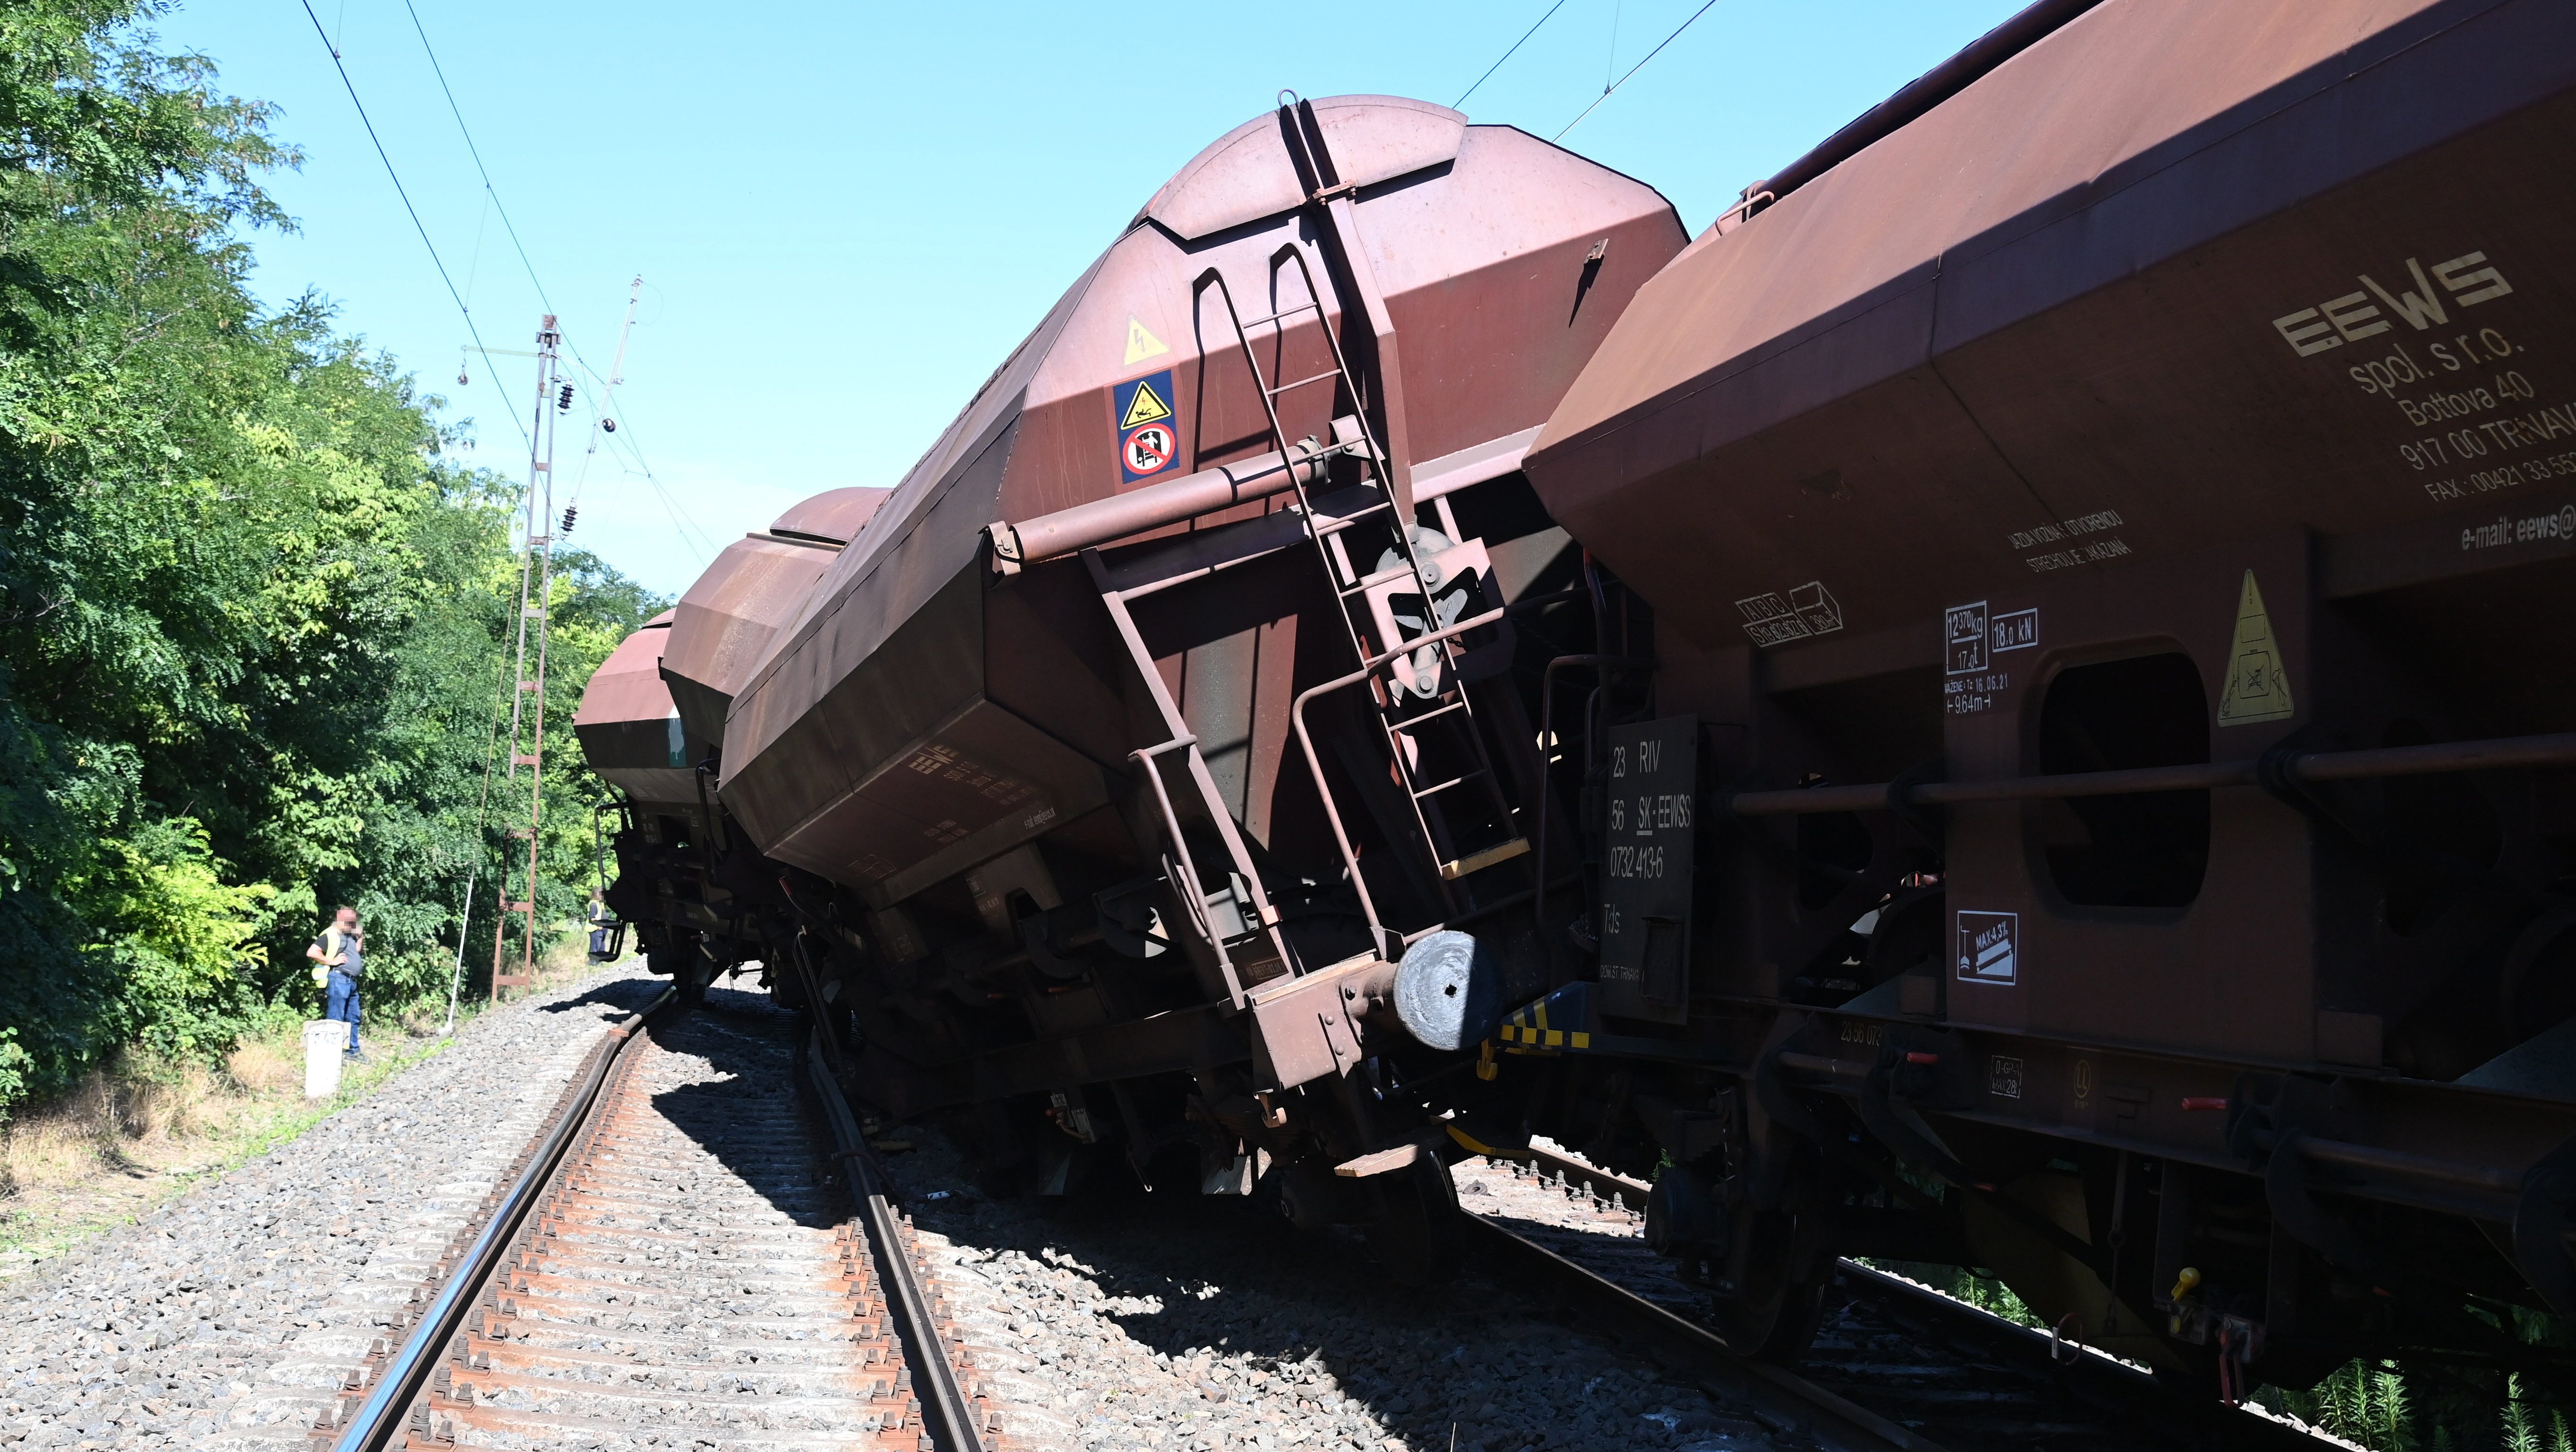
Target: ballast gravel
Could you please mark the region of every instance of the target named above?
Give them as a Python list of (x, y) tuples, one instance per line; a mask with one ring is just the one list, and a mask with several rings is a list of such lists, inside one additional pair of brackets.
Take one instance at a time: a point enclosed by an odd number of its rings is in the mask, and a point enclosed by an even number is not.
[[(1506, 1288), (1472, 1272), (1431, 1291), (1396, 1286), (1354, 1239), (1301, 1235), (1257, 1201), (1109, 1195), (1070, 1202), (984, 1199), (937, 1133), (899, 1130), (921, 1148), (889, 1158), (939, 1289), (963, 1337), (969, 1377), (998, 1410), (1003, 1452), (1502, 1451), (1523, 1448), (1669, 1448), (1698, 1452), (1800, 1445), (1617, 1347), (1540, 1314)], [(305, 1446), (314, 1419), (541, 1121), (606, 1024), (650, 1001), (660, 982), (615, 971), (483, 1016), (451, 1047), (290, 1144), (0, 1289), (0, 1449), (209, 1448), (221, 1452), (281, 1452)], [(1469, 1166), (1458, 1177), (1469, 1205), (1504, 1188)], [(1555, 1213), (1588, 1220), (1600, 1210), (1548, 1192)]]
[(0, 1449), (280, 1449), (303, 1446), (313, 1422), (380, 1329), (537, 1129), (605, 1025), (647, 1004), (662, 983), (621, 967), (486, 1013), (459, 1031), (457, 1042), (276, 1150), (0, 1288)]
[[(1159, 1204), (1143, 1194), (1061, 1205), (981, 1198), (940, 1136), (906, 1126), (899, 1137), (920, 1147), (888, 1160), (933, 1272), (963, 1334), (969, 1370), (998, 1408), (1003, 1452), (1192, 1452), (1239, 1449), (1371, 1452), (1564, 1448), (1746, 1449), (1803, 1446), (1612, 1344), (1535, 1313), (1528, 1302), (1472, 1270), (1448, 1285), (1419, 1291), (1394, 1284), (1355, 1239), (1302, 1235), (1259, 1201), (1216, 1197)], [(1467, 1202), (1481, 1197), (1473, 1175), (1461, 1175)], [(1589, 1214), (1551, 1190), (1563, 1213)]]

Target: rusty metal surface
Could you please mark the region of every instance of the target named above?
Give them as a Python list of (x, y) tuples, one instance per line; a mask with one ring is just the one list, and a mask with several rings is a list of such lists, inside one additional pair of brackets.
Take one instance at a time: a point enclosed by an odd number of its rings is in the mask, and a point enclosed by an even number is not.
[[(1137, 745), (1120, 694), (1124, 663), (1093, 602), (1037, 570), (986, 590), (980, 532), (994, 519), (1031, 519), (1264, 452), (1269, 426), (1221, 305), (1191, 281), (1214, 266), (1249, 312), (1305, 302), (1271, 259), (1300, 227), (1279, 199), (1259, 147), (1281, 148), (1269, 118), (1221, 141), (1165, 188), (1141, 219), (1070, 291), (898, 488), (858, 543), (843, 552), (734, 703), (724, 746), (724, 800), (767, 854), (888, 899), (897, 873), (932, 881), (1031, 837), (1072, 825), (1107, 796), (1107, 777)], [(1629, 296), (1683, 241), (1670, 208), (1651, 189), (1511, 129), (1464, 126), (1439, 108), (1369, 97), (1316, 103), (1327, 136), (1351, 149), (1357, 235), (1402, 347), (1398, 470), (1527, 431), (1554, 405)], [(1171, 463), (1141, 478), (1122, 468), (1115, 395), (1141, 378), (1170, 411)], [(1312, 317), (1262, 346), (1272, 377), (1303, 378), (1332, 363)], [(1327, 435), (1337, 400), (1314, 388), (1281, 396), (1288, 436)], [(1191, 243), (1154, 217), (1237, 217), (1254, 219)], [(979, 744), (956, 734), (961, 722), (981, 722)], [(1325, 316), (1347, 328), (1331, 295)]]
[(920, 1377), (912, 1386), (937, 1445), (958, 1452), (985, 1452), (1000, 1442), (994, 1431), (994, 1411), (965, 1368), (961, 1335), (931, 1278), (910, 1217), (897, 1209), (895, 1190), (834, 1075), (826, 1066), (832, 1058), (819, 1032), (810, 1037), (806, 1067), (835, 1147), (832, 1158), (844, 1168), (859, 1214), (845, 1227), (847, 1244), (874, 1252), (863, 1262), (856, 1256), (846, 1257), (855, 1271), (874, 1270), (891, 1297), (887, 1308), (906, 1330), (905, 1353)]
[(855, 539), (891, 495), (892, 489), (874, 486), (851, 486), (828, 490), (801, 501), (780, 515), (770, 526), (773, 533), (805, 536), (844, 545)]
[[(2575, 1306), (2553, 1173), (2576, 1127), (2568, 876), (2576, 658), (2559, 631), (2576, 561), (2576, 301), (2560, 242), (2576, 215), (2576, 10), (2515, 0), (2335, 0), (2298, 4), (2104, 0), (1866, 145), (1833, 144), (1769, 204), (1700, 238), (1638, 296), (1525, 461), (1547, 507), (1652, 614), (1653, 689), (1621, 705), (1692, 725), (1703, 801), (1760, 810), (1699, 821), (1688, 1021), (1613, 1051), (1675, 1104), (1734, 1095), (1749, 1136), (1785, 1131), (1841, 1155), (1846, 1195), (1933, 1166), (1956, 1221), (1920, 1206), (1842, 1228), (1844, 1252), (1993, 1267), (2051, 1325), (2072, 1312), (2139, 1354), (2181, 1359), (2230, 1401), (2253, 1379), (2303, 1386), (2352, 1355), (2477, 1354), (2451, 1325), (2463, 1296)], [(2197, 1217), (2216, 1196), (2257, 1209), (2255, 1234), (2232, 1246)], [(1681, 1122), (1596, 1141), (1638, 1171)], [(1700, 1161), (1712, 1201), (1764, 1183), (1755, 1147), (1741, 1172)], [(1592, 1115), (1610, 1080), (1569, 1064), (1549, 1084)], [(2062, 1195), (2058, 1222), (1997, 1209), (1992, 1185), (2034, 1206)], [(2119, 1248), (2152, 1213), (2160, 1229), (2153, 1264)], [(2350, 1286), (2409, 1282), (2366, 1315)], [(1592, 1032), (1640, 1033), (1610, 1006)], [(2521, 1226), (2509, 1247), (2476, 1227)]]
[(377, 1452), (407, 1438), (412, 1403), (429, 1382), (440, 1343), (455, 1333), (468, 1309), (468, 1292), (488, 1276), (597, 1104), (603, 1085), (617, 1070), (644, 1023), (671, 1003), (667, 990), (640, 1012), (603, 1032), (536, 1135), (486, 1196), (474, 1217), (431, 1266), (428, 1278), (384, 1324), (403, 1340), (377, 1339), (347, 1389), (364, 1394), (340, 1398), (322, 1413), (312, 1431), (316, 1442), (343, 1452)]
[(764, 657), (778, 631), (795, 618), (834, 554), (858, 537), (890, 495), (891, 489), (854, 486), (825, 491), (801, 501), (780, 515), (767, 534), (754, 534), (730, 544), (687, 590), (674, 611), (670, 642), (662, 658), (662, 671), (684, 724), (688, 760), (696, 763), (721, 747), (725, 717), (735, 694)]
[(1720, 226), (1758, 211), (1924, 114), (2050, 33), (2099, 4), (2102, 0), (2036, 0), (1947, 60), (1839, 130), (1795, 160), (1745, 187), (1739, 209), (1721, 218)]
[[(1185, 240), (1195, 240), (1230, 227), (1291, 211), (1306, 202), (1307, 190), (1281, 141), (1279, 117), (1267, 115), (1243, 124), (1203, 150), (1151, 198), (1136, 220), (1152, 220)], [(1346, 183), (1365, 186), (1453, 161), (1463, 144), (1467, 118), (1453, 110), (1399, 96), (1354, 95), (1317, 100), (1313, 111)]]
[(641, 801), (682, 802), (694, 799), (695, 784), (673, 731), (676, 705), (660, 671), (676, 613), (666, 610), (617, 645), (588, 682), (572, 723), (587, 764), (604, 778)]
[(2576, 734), (2561, 734), (2346, 752), (2284, 752), (2269, 764), (2252, 760), (1963, 782), (1890, 783), (1784, 791), (1738, 792), (1726, 802), (1729, 810), (1739, 815), (1798, 814), (1886, 809), (1892, 802), (1915, 806), (1943, 806), (1974, 802), (2019, 801), (2261, 786), (2268, 770), (2278, 782), (2319, 782), (2534, 767), (2576, 767)]
[(1323, 465), (1294, 450), (1286, 461), (1275, 452), (1139, 488), (1030, 520), (996, 522), (989, 530), (998, 565), (1008, 568), (1068, 556), (1089, 548), (1290, 491), (1298, 482), (1321, 482)]
[(822, 541), (755, 534), (727, 545), (681, 597), (659, 669), (683, 724), (689, 762), (696, 763), (721, 744), (726, 713), (734, 696), (781, 629), (797, 613), (837, 551)]
[[(2297, 4), (2111, 2), (2087, 12), (1934, 109), (1724, 234), (1704, 236), (1646, 289), (1552, 419), (1529, 470), (1555, 515), (1703, 646), (1744, 639), (1737, 601), (1821, 581), (1852, 632), (1913, 620), (1976, 592), (1971, 582), (2169, 553), (2213, 536), (2306, 526), (2333, 535), (2427, 519), (2482, 491), (2549, 478), (2568, 443), (2541, 413), (2576, 401), (2576, 377), (2555, 344), (2576, 316), (2552, 251), (2576, 211), (2558, 156), (2576, 123), (2576, 21), (2563, 6), (2486, 0), (2306, 0)], [(2421, 441), (2464, 426), (2413, 422), (2443, 393), (2491, 389), (2478, 421), (2524, 422), (2433, 459)], [(2352, 369), (2403, 354), (2431, 377), (2380, 389)], [(2316, 308), (2335, 303), (2351, 342)], [(2515, 352), (2481, 349), (2482, 328)]]
[(658, 666), (667, 644), (675, 612), (666, 611), (647, 622), (615, 647), (590, 680), (575, 714), (575, 727), (661, 719), (668, 715), (670, 701), (659, 680)]

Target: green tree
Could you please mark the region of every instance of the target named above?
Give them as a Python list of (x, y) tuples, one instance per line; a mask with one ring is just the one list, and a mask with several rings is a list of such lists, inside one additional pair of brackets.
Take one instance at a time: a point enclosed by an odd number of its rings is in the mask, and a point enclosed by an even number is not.
[[(163, 54), (144, 25), (161, 9), (149, 0), (16, 0), (0, 7), (0, 1115), (15, 1098), (58, 1090), (121, 1043), (191, 1056), (219, 1052), (266, 1005), (313, 1000), (301, 947), (326, 902), (351, 901), (369, 916), (374, 1003), (444, 995), (467, 872), (490, 882), (508, 838), (476, 811), (517, 596), (509, 530), (515, 487), (450, 462), (436, 397), (419, 393), (390, 359), (339, 333), (318, 296), (264, 314), (244, 287), (250, 232), (285, 221), (256, 185), (261, 170), (296, 160), (266, 134), (267, 108), (219, 94), (205, 57)], [(553, 708), (566, 726), (581, 683), (612, 641), (662, 605), (587, 555), (563, 560)], [(587, 870), (587, 780), (568, 729), (553, 736), (543, 907), (568, 913)]]

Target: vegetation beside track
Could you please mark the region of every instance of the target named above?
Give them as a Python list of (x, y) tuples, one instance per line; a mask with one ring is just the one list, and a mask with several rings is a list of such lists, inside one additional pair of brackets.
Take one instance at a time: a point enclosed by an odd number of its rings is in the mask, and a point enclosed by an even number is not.
[[(84, 1077), (74, 1088), (0, 1128), (0, 1282), (8, 1279), (287, 1143), (454, 1042), (444, 1032), (444, 1004), (428, 1003), (368, 1017), (369, 1059), (346, 1067), (338, 1094), (321, 1101), (302, 1097), (301, 1014), (278, 1010), (244, 1032), (219, 1066), (161, 1058), (130, 1047)], [(576, 924), (566, 924), (539, 963), (538, 993), (600, 970), (586, 959), (586, 937)], [(458, 1006), (459, 1028), (480, 1014), (485, 1000), (469, 997)]]
[[(23, 0), (0, 13), (0, 1120), (24, 1103), (59, 1100), (118, 1058), (215, 1071), (247, 1032), (319, 1011), (302, 948), (328, 904), (353, 902), (370, 921), (369, 1006), (387, 1012), (445, 996), (458, 933), (489, 935), (490, 894), (470, 924), (457, 919), (468, 870), (488, 884), (505, 848), (500, 811), (476, 822), (489, 729), (517, 609), (509, 533), (516, 483), (454, 462), (465, 429), (387, 357), (341, 331), (318, 293), (265, 311), (245, 286), (258, 231), (291, 225), (258, 185), (263, 172), (298, 159), (269, 134), (267, 107), (221, 94), (207, 58), (166, 52), (147, 28), (158, 0)], [(593, 556), (559, 555), (549, 710), (564, 720), (606, 649), (663, 605)], [(591, 868), (590, 779), (569, 730), (552, 734), (542, 914), (572, 917)]]

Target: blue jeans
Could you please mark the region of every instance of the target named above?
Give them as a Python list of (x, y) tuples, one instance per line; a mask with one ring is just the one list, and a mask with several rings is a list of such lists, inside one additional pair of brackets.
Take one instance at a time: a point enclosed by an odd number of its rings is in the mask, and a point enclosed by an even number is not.
[(336, 970), (328, 974), (326, 1019), (346, 1022), (348, 1026), (348, 1054), (355, 1056), (359, 1051), (360, 994), (358, 981)]
[(589, 934), (589, 955), (595, 958), (605, 957), (610, 930), (604, 928), (594, 928)]

